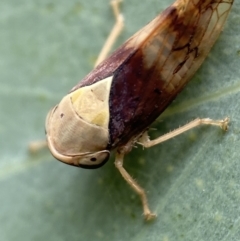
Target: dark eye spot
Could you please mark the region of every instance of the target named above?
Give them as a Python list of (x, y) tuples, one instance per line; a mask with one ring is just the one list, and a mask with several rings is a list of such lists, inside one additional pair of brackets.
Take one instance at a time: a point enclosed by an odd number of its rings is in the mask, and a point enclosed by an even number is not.
[(62, 119), (64, 115), (62, 112), (60, 116)]
[(97, 159), (98, 158), (92, 157), (90, 160), (93, 162), (95, 162)]

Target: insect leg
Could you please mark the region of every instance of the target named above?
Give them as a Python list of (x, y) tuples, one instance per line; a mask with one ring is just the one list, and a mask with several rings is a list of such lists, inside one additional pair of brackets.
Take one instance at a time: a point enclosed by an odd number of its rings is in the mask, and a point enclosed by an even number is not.
[(47, 147), (47, 141), (45, 140), (39, 140), (35, 141), (31, 141), (28, 146), (28, 148), (29, 152), (34, 154), (35, 153), (36, 153), (41, 150)]
[(101, 50), (99, 55), (95, 63), (95, 67), (104, 60), (107, 56), (116, 40), (122, 31), (124, 24), (124, 20), (123, 16), (120, 12), (119, 6), (121, 1), (123, 0), (111, 0), (110, 4), (111, 4), (114, 14), (116, 20), (115, 24), (108, 37), (102, 49)]
[(124, 154), (120, 152), (118, 152), (116, 153), (115, 164), (116, 168), (117, 168), (123, 177), (127, 182), (134, 190), (140, 197), (142, 202), (144, 215), (146, 220), (148, 221), (153, 219), (157, 216), (155, 214), (151, 212), (149, 208), (146, 194), (143, 188), (139, 186), (137, 182), (130, 176), (128, 172), (124, 169), (123, 164)]
[(227, 116), (225, 119), (221, 120), (213, 120), (208, 118), (202, 119), (198, 118), (183, 126), (171, 132), (157, 138), (153, 140), (149, 140), (147, 133), (143, 133), (145, 134), (140, 138), (138, 143), (142, 145), (147, 148), (151, 147), (158, 144), (168, 140), (185, 132), (191, 129), (201, 125), (213, 125), (218, 126), (225, 131), (228, 129), (228, 124), (230, 120)]

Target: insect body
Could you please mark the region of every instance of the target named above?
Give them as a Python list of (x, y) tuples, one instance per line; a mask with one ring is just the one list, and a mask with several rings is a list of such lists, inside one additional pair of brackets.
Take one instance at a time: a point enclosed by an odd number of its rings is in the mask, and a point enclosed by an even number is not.
[(200, 124), (208, 124), (217, 125), (224, 129), (227, 128), (228, 119), (220, 121), (215, 121), (208, 119), (198, 119), (166, 136), (150, 141), (147, 136), (147, 129), (166, 108), (183, 88), (203, 62), (220, 33), (234, 0), (178, 0), (127, 41), (109, 57), (101, 63), (70, 91), (53, 110), (49, 112), (46, 122), (46, 134), (49, 148), (56, 158), (68, 164), (86, 168), (96, 168), (101, 166), (107, 161), (112, 150), (116, 149), (116, 159), (115, 164), (125, 179), (141, 197), (143, 204), (144, 214), (147, 220), (155, 216), (148, 208), (147, 199), (144, 191), (131, 177), (123, 167), (123, 156), (130, 151), (134, 143), (139, 142), (144, 146), (149, 147), (164, 141)]

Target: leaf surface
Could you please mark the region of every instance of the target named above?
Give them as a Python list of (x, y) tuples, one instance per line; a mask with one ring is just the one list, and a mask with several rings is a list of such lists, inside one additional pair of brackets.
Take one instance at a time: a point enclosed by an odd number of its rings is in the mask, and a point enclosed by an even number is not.
[[(178, 127), (198, 117), (221, 119), (228, 116), (232, 119), (227, 134), (215, 127), (199, 127), (167, 142), (147, 150), (135, 149), (126, 158), (125, 167), (147, 191), (150, 206), (158, 215), (157, 221), (147, 224), (143, 221), (141, 204), (139, 198), (128, 186), (114, 167), (113, 158), (102, 168), (95, 170), (84, 170), (68, 166), (54, 160), (46, 149), (35, 155), (29, 155), (27, 147), (32, 140), (44, 139), (44, 125), (46, 114), (73, 86), (91, 70), (98, 53), (114, 22), (107, 0), (89, 1), (52, 1), (2, 0), (0, 4), (0, 76), (0, 148), (1, 152), (0, 167), (0, 204), (1, 208), (0, 223), (1, 240), (13, 241), (18, 240), (46, 240), (50, 241), (57, 240), (126, 240), (130, 241), (165, 240), (238, 240), (240, 236), (240, 188), (240, 164), (239, 159), (240, 137), (240, 102), (240, 2), (236, 0), (222, 34), (204, 64), (184, 90), (153, 126), (158, 129), (151, 131), (152, 136), (158, 136)], [(122, 10), (125, 18), (125, 29), (116, 46), (120, 44), (170, 4), (170, 0), (152, 0), (142, 4), (137, 0), (123, 2)]]

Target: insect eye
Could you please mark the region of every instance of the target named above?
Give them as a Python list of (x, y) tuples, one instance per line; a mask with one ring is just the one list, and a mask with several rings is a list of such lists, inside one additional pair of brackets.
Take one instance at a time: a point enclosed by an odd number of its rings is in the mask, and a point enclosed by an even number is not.
[(109, 158), (109, 151), (101, 151), (103, 152), (99, 152), (92, 154), (84, 156), (86, 157), (81, 157), (78, 161), (78, 166), (83, 168), (90, 169), (94, 169), (98, 168), (102, 166), (106, 163)]

